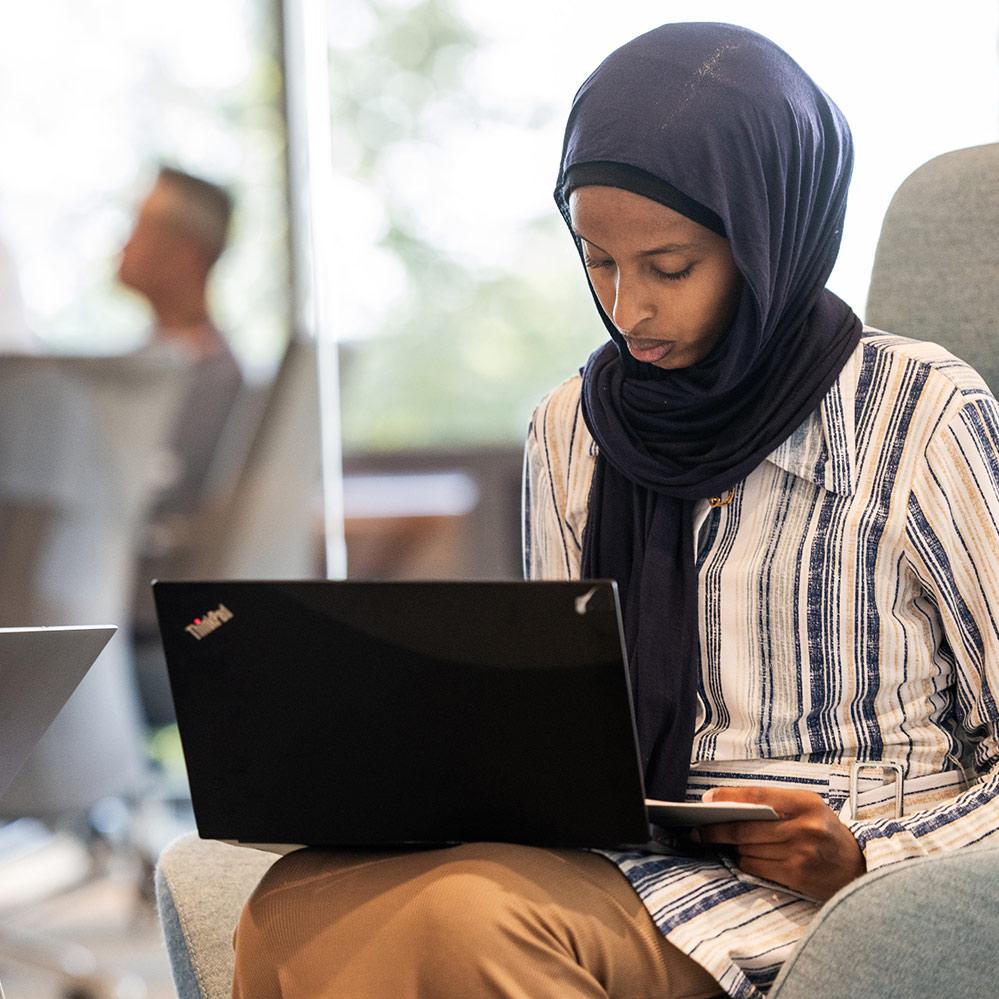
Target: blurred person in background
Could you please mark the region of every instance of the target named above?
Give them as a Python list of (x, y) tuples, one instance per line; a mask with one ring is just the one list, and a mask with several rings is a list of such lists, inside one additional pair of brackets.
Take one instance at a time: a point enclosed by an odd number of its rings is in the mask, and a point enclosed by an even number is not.
[(145, 298), (154, 316), (149, 339), (136, 356), (180, 363), (190, 383), (156, 468), (154, 490), (133, 590), (132, 630), (138, 666), (138, 680), (148, 721), (153, 725), (169, 721), (172, 716), (158, 644), (149, 580), (182, 574), (183, 559), (192, 545), (195, 518), (204, 501), (214, 459), (227, 422), (243, 386), (242, 372), (227, 340), (212, 317), (209, 301), (209, 285), (215, 266), (226, 248), (234, 201), (225, 189), (200, 177), (164, 165), (139, 207), (133, 229), (121, 252), (117, 275), (122, 284)]
[(182, 408), (168, 447), (173, 467), (164, 475), (165, 484), (157, 499), (154, 521), (164, 524), (174, 516), (188, 516), (196, 506), (221, 432), (242, 385), (242, 373), (227, 341), (212, 318), (208, 298), (209, 279), (226, 246), (233, 206), (231, 196), (220, 186), (170, 167), (161, 167), (155, 184), (140, 205), (134, 227), (121, 252), (117, 278), (126, 286), (146, 299), (154, 315), (151, 338), (141, 354), (170, 354), (189, 365), (191, 383), (186, 404)]

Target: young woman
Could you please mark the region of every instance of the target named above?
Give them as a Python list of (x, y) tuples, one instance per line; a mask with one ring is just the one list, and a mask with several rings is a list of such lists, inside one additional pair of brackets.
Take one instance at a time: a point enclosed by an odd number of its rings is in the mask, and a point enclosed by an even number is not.
[(823, 901), (866, 870), (982, 841), (999, 827), (999, 631), (991, 608), (999, 603), (999, 409), (977, 374), (939, 348), (864, 329), (853, 311), (824, 288), (838, 250), (852, 160), (848, 127), (836, 107), (786, 54), (754, 32), (719, 24), (680, 24), (654, 29), (611, 54), (577, 92), (568, 124), (555, 197), (574, 237), (610, 341), (538, 407), (528, 439), (527, 562), (533, 578), (611, 577), (619, 582), (647, 790), (652, 797), (758, 801), (774, 806), (780, 819), (708, 827), (692, 856), (546, 850), (488, 843), (408, 855), (293, 854), (272, 868), (244, 913), (237, 937), (236, 996), (589, 997), (760, 996)]

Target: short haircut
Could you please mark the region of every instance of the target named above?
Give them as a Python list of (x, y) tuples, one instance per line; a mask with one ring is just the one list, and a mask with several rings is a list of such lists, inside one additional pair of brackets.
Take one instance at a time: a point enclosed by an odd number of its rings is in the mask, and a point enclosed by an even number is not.
[(214, 263), (222, 253), (226, 246), (230, 221), (233, 209), (233, 198), (225, 188), (171, 166), (160, 165), (156, 183), (166, 185), (176, 196), (170, 199), (168, 212), (170, 221), (182, 231), (202, 244), (208, 254), (210, 263)]

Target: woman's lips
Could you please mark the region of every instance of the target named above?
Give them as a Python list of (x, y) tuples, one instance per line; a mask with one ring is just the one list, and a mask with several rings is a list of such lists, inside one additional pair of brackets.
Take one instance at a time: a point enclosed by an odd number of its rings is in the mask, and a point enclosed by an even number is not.
[(670, 353), (674, 345), (674, 341), (633, 339), (626, 336), (625, 340), (630, 354), (637, 360), (647, 363), (655, 363), (661, 360)]

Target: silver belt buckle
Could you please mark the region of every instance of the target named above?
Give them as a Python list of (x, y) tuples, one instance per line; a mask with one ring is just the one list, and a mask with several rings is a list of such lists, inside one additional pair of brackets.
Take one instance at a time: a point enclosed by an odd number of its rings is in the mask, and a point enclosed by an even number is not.
[(856, 761), (851, 764), (849, 779), (849, 813), (856, 820), (858, 812), (858, 787), (861, 770), (870, 769), (881, 771), (883, 776), (885, 771), (889, 771), (894, 779), (895, 807), (894, 818), (902, 818), (903, 812), (904, 775), (901, 764), (894, 762), (877, 761), (873, 762)]

